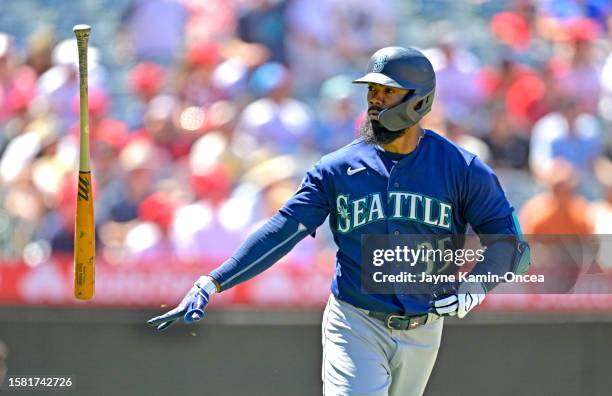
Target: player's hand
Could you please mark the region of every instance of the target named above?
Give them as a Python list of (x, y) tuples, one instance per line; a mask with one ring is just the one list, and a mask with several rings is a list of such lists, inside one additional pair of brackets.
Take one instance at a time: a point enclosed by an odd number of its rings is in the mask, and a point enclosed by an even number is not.
[(434, 296), (433, 305), (433, 312), (441, 316), (453, 316), (455, 315), (460, 318), (464, 318), (470, 311), (484, 300), (486, 296), (486, 292), (483, 285), (479, 282), (465, 282), (461, 284), (456, 293), (448, 294), (442, 294), (438, 296)]
[(208, 283), (213, 281), (207, 276), (202, 276), (196, 281), (194, 285), (176, 307), (162, 315), (152, 318), (147, 322), (149, 325), (156, 326), (159, 331), (166, 329), (182, 318), (185, 323), (192, 323), (201, 320), (204, 316), (204, 311), (210, 299), (210, 294), (205, 290)]

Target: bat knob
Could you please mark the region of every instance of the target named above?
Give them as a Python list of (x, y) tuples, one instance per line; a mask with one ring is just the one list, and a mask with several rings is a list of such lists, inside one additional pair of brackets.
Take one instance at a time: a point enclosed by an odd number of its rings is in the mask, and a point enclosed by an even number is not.
[(184, 317), (184, 321), (187, 323), (190, 323), (198, 321), (202, 319), (204, 315), (204, 311), (200, 309), (194, 309), (187, 312)]
[(78, 24), (73, 27), (73, 32), (82, 31), (89, 31), (91, 30), (91, 26), (86, 24)]

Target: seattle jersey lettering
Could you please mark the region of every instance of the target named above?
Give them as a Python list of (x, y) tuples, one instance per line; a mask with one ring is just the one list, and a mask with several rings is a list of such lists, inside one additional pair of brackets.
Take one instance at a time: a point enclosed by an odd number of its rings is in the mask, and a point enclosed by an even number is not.
[[(337, 228), (340, 233), (348, 233), (357, 228), (370, 223), (386, 219), (395, 220), (405, 220), (412, 221), (448, 230), (451, 229), (452, 207), (449, 203), (416, 193), (401, 191), (389, 191), (386, 198), (380, 193), (376, 193), (350, 201), (348, 194), (339, 194), (336, 198), (336, 207), (338, 215)], [(382, 205), (385, 198), (387, 205)]]

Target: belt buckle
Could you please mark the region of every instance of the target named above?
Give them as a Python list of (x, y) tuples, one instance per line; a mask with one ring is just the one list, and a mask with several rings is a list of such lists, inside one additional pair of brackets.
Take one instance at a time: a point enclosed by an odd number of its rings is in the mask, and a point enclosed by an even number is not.
[(414, 329), (418, 327), (422, 324), (421, 321), (422, 317), (419, 316), (419, 317), (410, 318), (408, 328), (408, 330)]
[[(413, 317), (407, 317), (400, 315), (390, 315), (387, 317), (386, 324), (387, 328), (395, 330), (411, 330), (416, 328), (423, 324), (427, 323), (428, 315), (425, 319), (425, 323), (421, 323), (422, 317), (417, 316)], [(392, 327), (391, 322), (395, 318), (408, 320), (408, 322), (404, 329), (399, 327), (398, 328)]]
[[(387, 328), (392, 329), (394, 329), (392, 326), (391, 325), (391, 321), (395, 318), (401, 318), (404, 316), (400, 315), (390, 315), (387, 317), (386, 324)], [(395, 329), (395, 330), (399, 330), (397, 329)]]

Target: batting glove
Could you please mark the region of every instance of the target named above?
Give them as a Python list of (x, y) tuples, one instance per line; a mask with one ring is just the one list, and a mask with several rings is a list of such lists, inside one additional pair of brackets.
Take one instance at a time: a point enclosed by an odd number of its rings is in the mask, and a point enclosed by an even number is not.
[(481, 303), (485, 298), (486, 292), (481, 282), (464, 282), (459, 287), (459, 288), (455, 294), (445, 294), (438, 296), (434, 296), (433, 307), (434, 313), (435, 313), (441, 316), (453, 316), (455, 315), (460, 318), (464, 318), (472, 309)]
[(215, 284), (209, 276), (201, 276), (195, 283), (178, 305), (173, 309), (162, 315), (150, 319), (147, 323), (153, 326), (157, 326), (157, 330), (161, 331), (166, 329), (172, 325), (178, 320), (183, 318), (184, 322), (189, 324), (201, 320), (204, 316), (204, 311), (209, 301), (210, 297), (216, 290)]

